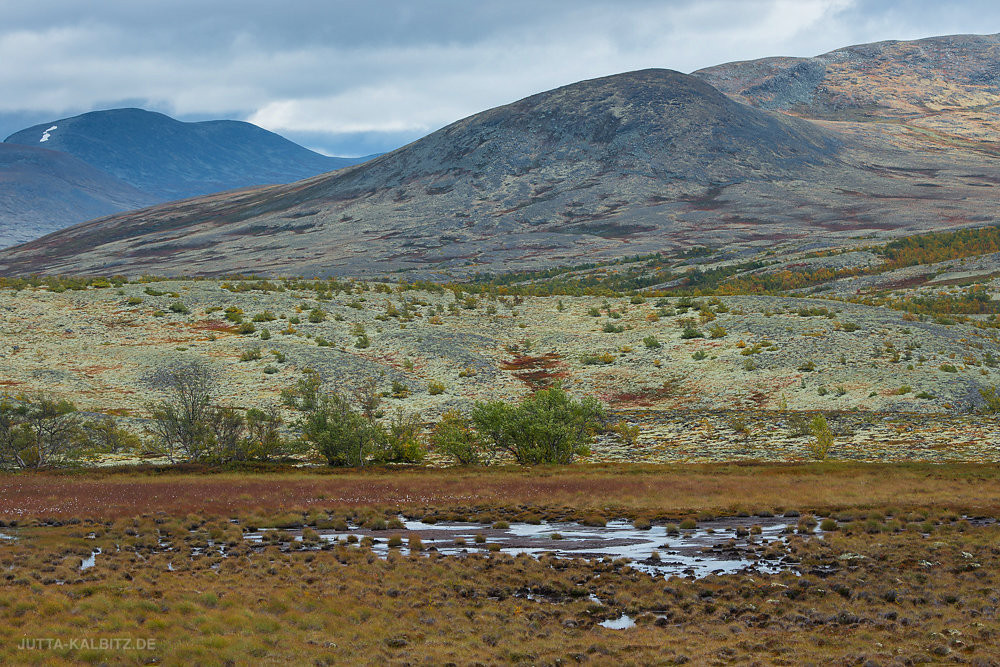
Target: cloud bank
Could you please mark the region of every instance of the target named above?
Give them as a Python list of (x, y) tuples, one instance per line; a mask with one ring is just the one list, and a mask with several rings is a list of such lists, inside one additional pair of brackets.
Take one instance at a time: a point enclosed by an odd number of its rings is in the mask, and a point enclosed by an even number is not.
[(814, 55), (850, 44), (966, 32), (1000, 31), (1000, 6), (992, 1), (938, 3), (927, 0), (624, 0), (602, 2), (583, 0), (507, 0), (495, 3), (389, 0), (370, 3), (312, 0), (287, 3), (253, 0), (152, 0), (141, 2), (130, 0), (41, 0), (29, 3), (7, 3), (0, 33), (0, 89), (0, 129), (4, 136), (28, 125), (98, 108), (141, 106), (190, 120), (228, 117), (248, 120), (330, 154), (356, 155), (391, 149), (472, 113), (578, 80), (649, 67), (665, 67), (686, 72), (723, 62), (775, 55)]

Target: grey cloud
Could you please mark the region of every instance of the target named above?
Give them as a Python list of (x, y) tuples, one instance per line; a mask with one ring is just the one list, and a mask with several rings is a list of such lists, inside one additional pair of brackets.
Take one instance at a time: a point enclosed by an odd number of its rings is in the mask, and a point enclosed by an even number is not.
[(10, 133), (27, 117), (39, 122), (124, 101), (188, 119), (231, 117), (248, 119), (328, 152), (356, 155), (391, 148), (473, 112), (581, 79), (647, 67), (666, 67), (686, 71), (722, 62), (774, 55), (813, 55), (853, 43), (961, 32), (994, 32), (1000, 25), (1000, 6), (993, 2), (936, 3), (929, 0), (626, 0), (600, 2), (583, 0), (513, 0), (489, 3), (435, 0), (366, 2), (222, 0), (218, 1), (43, 0), (6, 4), (0, 34), (0, 89), (0, 129)]

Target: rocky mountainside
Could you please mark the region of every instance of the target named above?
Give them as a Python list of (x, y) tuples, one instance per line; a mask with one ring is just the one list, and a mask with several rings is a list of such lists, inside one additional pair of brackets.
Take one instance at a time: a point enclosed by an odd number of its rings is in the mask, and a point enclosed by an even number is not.
[[(714, 88), (724, 76), (686, 75), (668, 70), (642, 70), (573, 84), (469, 117), (398, 150), (361, 165), (287, 185), (210, 196), (91, 222), (0, 253), (0, 273), (55, 273), (353, 275), (457, 276), (514, 269), (545, 268), (699, 245), (769, 249), (782, 242), (830, 246), (865, 235), (887, 235), (992, 222), (1000, 170), (988, 142), (970, 138), (942, 142), (939, 133), (919, 132), (904, 123), (864, 123), (797, 118), (785, 112), (744, 105), (736, 83), (724, 86), (730, 98)], [(916, 67), (892, 55), (909, 48), (904, 43), (851, 48), (884, 53), (885, 88)], [(781, 69), (776, 62), (759, 66), (773, 77)], [(945, 50), (948, 38), (920, 48)], [(748, 64), (735, 64), (732, 71), (752, 71)]]
[(290, 182), (358, 163), (366, 158), (337, 158), (320, 155), (271, 132), (246, 122), (223, 120), (186, 123), (162, 114), (134, 108), (96, 111), (27, 128), (8, 137), (4, 143), (38, 147), (65, 152), (163, 201), (173, 200), (238, 188)]
[(66, 153), (39, 148), (0, 143), (0, 247), (6, 247), (38, 237), (55, 229), (52, 221), (61, 221), (63, 226), (124, 210), (139, 208), (154, 203), (156, 199)]
[(846, 47), (812, 58), (779, 57), (724, 64), (693, 72), (698, 77), (734, 98), (760, 108), (784, 111), (807, 118), (852, 121), (902, 122), (930, 133), (943, 132), (974, 140), (995, 142), (1000, 139), (1000, 35), (954, 35), (910, 41), (889, 41)]

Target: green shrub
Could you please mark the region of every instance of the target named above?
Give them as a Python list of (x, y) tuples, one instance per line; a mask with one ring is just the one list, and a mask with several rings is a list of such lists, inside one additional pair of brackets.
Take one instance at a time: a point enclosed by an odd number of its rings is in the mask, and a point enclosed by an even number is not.
[(829, 452), (833, 445), (833, 435), (825, 417), (822, 415), (815, 415), (810, 424), (810, 431), (814, 438), (809, 447), (810, 454), (817, 460), (825, 460)]
[(643, 341), (644, 346), (648, 349), (657, 349), (662, 346), (656, 337), (651, 335), (644, 338)]
[(1000, 395), (996, 386), (979, 388), (979, 392), (984, 401), (984, 405), (980, 409), (981, 413), (994, 414), (1000, 413)]
[(433, 380), (428, 383), (428, 393), (431, 395), (439, 395), (445, 392), (446, 389), (445, 384), (439, 381)]
[(260, 330), (260, 339), (263, 340), (269, 340), (271, 337), (270, 331), (266, 328), (264, 328)]
[(484, 461), (482, 444), (478, 435), (471, 427), (471, 421), (454, 409), (443, 414), (440, 420), (433, 429), (430, 439), (433, 448), (438, 452), (453, 459), (457, 463), (461, 465), (478, 465)]
[(241, 356), (240, 359), (241, 362), (246, 362), (259, 360), (263, 357), (262, 352), (260, 347), (255, 346), (244, 351)]
[(810, 422), (807, 416), (801, 413), (794, 413), (788, 416), (788, 433), (789, 437), (800, 437), (810, 435), (811, 431), (810, 426)]
[(326, 318), (326, 312), (318, 308), (314, 308), (309, 312), (308, 319), (309, 323), (318, 323), (323, 322)]
[(697, 361), (703, 360), (708, 357), (708, 353), (703, 350), (697, 350), (692, 356), (693, 359)]
[(179, 301), (175, 301), (168, 306), (168, 309), (172, 312), (180, 314), (189, 314), (190, 312), (189, 308), (186, 305)]
[(321, 455), (333, 466), (364, 466), (383, 436), (380, 426), (353, 409), (348, 400), (339, 394), (320, 395), (308, 389), (312, 383), (306, 378), (306, 394), (299, 393), (295, 405), (312, 406), (300, 424), (304, 438), (313, 443)]
[(140, 297), (136, 296), (132, 296), (127, 299), (126, 302), (127, 305), (133, 306), (142, 304), (144, 300)]
[(605, 416), (605, 409), (593, 396), (575, 401), (558, 385), (553, 388), (537, 391), (517, 406), (503, 401), (477, 402), (472, 410), (472, 419), (478, 433), (494, 451), (509, 453), (519, 464), (526, 465), (545, 463), (570, 463), (575, 456), (590, 452), (588, 446)]
[(712, 326), (709, 330), (710, 336), (713, 339), (717, 339), (725, 337), (727, 334), (727, 330), (720, 325), (717, 324)]
[(268, 322), (273, 321), (277, 319), (276, 315), (273, 312), (265, 310), (263, 312), (255, 314), (252, 318), (252, 322)]
[(405, 398), (409, 395), (410, 391), (409, 387), (404, 383), (399, 380), (392, 380), (392, 386), (391, 393), (394, 398)]
[(703, 338), (704, 334), (692, 326), (688, 324), (683, 330), (681, 336), (682, 339), (688, 339)]
[(608, 322), (603, 327), (603, 332), (608, 333), (620, 333), (624, 331), (624, 326)]
[(422, 425), (418, 415), (404, 415), (400, 410), (386, 427), (378, 426), (379, 436), (373, 456), (374, 460), (381, 463), (417, 463), (424, 459), (425, 451), (420, 435)]
[(944, 363), (939, 367), (941, 371), (951, 373), (956, 373), (959, 371), (955, 365), (948, 363)]
[(243, 321), (237, 328), (237, 332), (244, 335), (248, 335), (253, 333), (256, 331), (256, 327), (250, 322)]
[(615, 355), (608, 353), (604, 353), (600, 354), (586, 354), (581, 357), (581, 362), (585, 365), (605, 365), (613, 363), (616, 359)]

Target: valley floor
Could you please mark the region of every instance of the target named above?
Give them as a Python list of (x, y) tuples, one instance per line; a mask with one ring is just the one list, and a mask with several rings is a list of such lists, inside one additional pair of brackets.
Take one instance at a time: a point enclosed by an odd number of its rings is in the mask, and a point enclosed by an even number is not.
[[(994, 665), (1000, 646), (997, 591), (1000, 568), (1000, 468), (994, 465), (811, 464), (795, 465), (578, 466), (534, 469), (219, 472), (171, 469), (0, 476), (0, 661), (11, 664), (414, 664), (798, 664), (809, 663), (903, 665), (939, 662)], [(725, 515), (750, 525), (774, 514), (789, 524), (783, 537), (720, 534), (714, 552), (750, 547), (782, 562), (782, 570), (654, 578), (624, 560), (517, 556), (491, 549), (492, 533), (457, 557), (417, 546), (394, 517), (419, 518), (425, 525), (443, 521), (547, 522), (553, 531), (565, 520), (596, 526), (619, 517), (662, 532), (662, 526), (685, 518), (694, 523)], [(376, 544), (317, 541), (316, 532), (347, 524), (371, 527)], [(130, 640), (130, 648), (100, 646), (101, 639)], [(626, 615), (636, 626), (612, 629)], [(270, 536), (253, 543), (246, 535)]]

